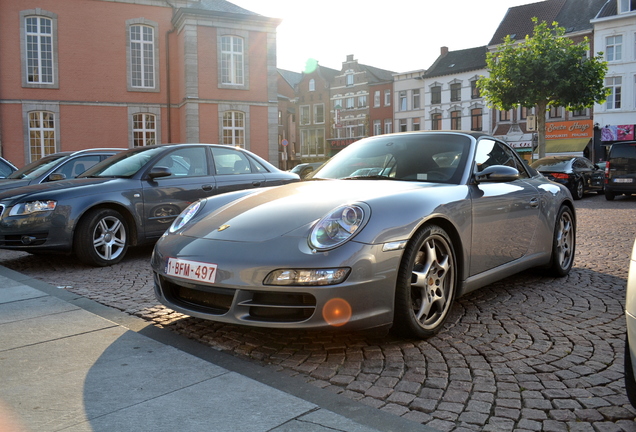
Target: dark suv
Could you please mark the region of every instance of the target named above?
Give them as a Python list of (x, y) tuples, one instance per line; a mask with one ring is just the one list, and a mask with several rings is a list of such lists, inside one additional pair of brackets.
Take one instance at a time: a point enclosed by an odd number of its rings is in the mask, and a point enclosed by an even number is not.
[(605, 170), (605, 196), (607, 200), (613, 200), (616, 195), (627, 194), (636, 194), (636, 141), (625, 142), (613, 144), (610, 149), (607, 164)]

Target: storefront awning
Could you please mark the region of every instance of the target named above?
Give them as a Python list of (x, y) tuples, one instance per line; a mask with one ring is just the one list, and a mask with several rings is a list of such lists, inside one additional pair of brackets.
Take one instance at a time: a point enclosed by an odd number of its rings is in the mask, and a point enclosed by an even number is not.
[(546, 153), (554, 153), (577, 152), (582, 152), (586, 147), (590, 141), (590, 138), (572, 138), (570, 139), (546, 140)]

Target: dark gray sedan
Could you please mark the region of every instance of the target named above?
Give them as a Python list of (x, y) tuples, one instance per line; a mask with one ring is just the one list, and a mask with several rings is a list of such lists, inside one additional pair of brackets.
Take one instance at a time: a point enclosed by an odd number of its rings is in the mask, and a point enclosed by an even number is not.
[(352, 329), (394, 326), (400, 333), (420, 338), (430, 336), (441, 329), (456, 297), (528, 268), (539, 267), (558, 277), (570, 273), (575, 253), (575, 213), (570, 192), (527, 166), (507, 144), (485, 134), (465, 132), (415, 132), (371, 137), (350, 145), (315, 172), (308, 181), (255, 191), (240, 191), (197, 201), (181, 214), (155, 246), (152, 262), (158, 299), (173, 310), (205, 319), (256, 326), (286, 328), (320, 328), (337, 327)]
[(81, 261), (100, 266), (114, 264), (123, 258), (129, 246), (154, 241), (162, 235), (183, 209), (202, 198), (237, 190), (276, 186), (300, 180), (297, 175), (282, 171), (250, 152), (232, 147), (206, 144), (177, 144), (136, 148), (122, 152), (94, 166), (78, 178), (22, 187), (0, 192), (0, 248), (34, 252), (53, 251), (69, 253), (74, 252)]

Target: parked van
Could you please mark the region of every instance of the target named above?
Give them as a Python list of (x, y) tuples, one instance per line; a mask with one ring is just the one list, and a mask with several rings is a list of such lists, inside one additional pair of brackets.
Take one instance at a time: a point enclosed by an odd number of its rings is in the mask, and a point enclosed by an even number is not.
[(607, 164), (605, 170), (605, 196), (607, 200), (613, 200), (616, 195), (627, 194), (636, 194), (636, 141), (625, 142), (613, 144), (610, 149)]

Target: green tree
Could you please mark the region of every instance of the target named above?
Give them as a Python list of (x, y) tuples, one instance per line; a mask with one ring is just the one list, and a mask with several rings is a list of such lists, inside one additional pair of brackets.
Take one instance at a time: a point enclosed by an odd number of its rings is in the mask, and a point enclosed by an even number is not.
[(538, 147), (539, 157), (545, 157), (545, 148), (546, 110), (550, 107), (564, 107), (571, 111), (593, 107), (595, 102), (602, 103), (606, 100), (608, 91), (604, 86), (604, 78), (607, 71), (607, 64), (602, 58), (602, 53), (595, 57), (586, 57), (590, 46), (587, 38), (577, 45), (570, 39), (564, 36), (566, 31), (555, 22), (550, 27), (546, 22), (538, 23), (538, 18), (533, 18), (534, 28), (532, 36), (528, 35), (523, 42), (515, 42), (508, 35), (497, 50), (487, 54), (487, 68), (489, 76), (480, 78), (478, 86), (489, 107), (501, 110), (508, 110), (521, 106), (529, 108), (535, 107), (537, 121)]

